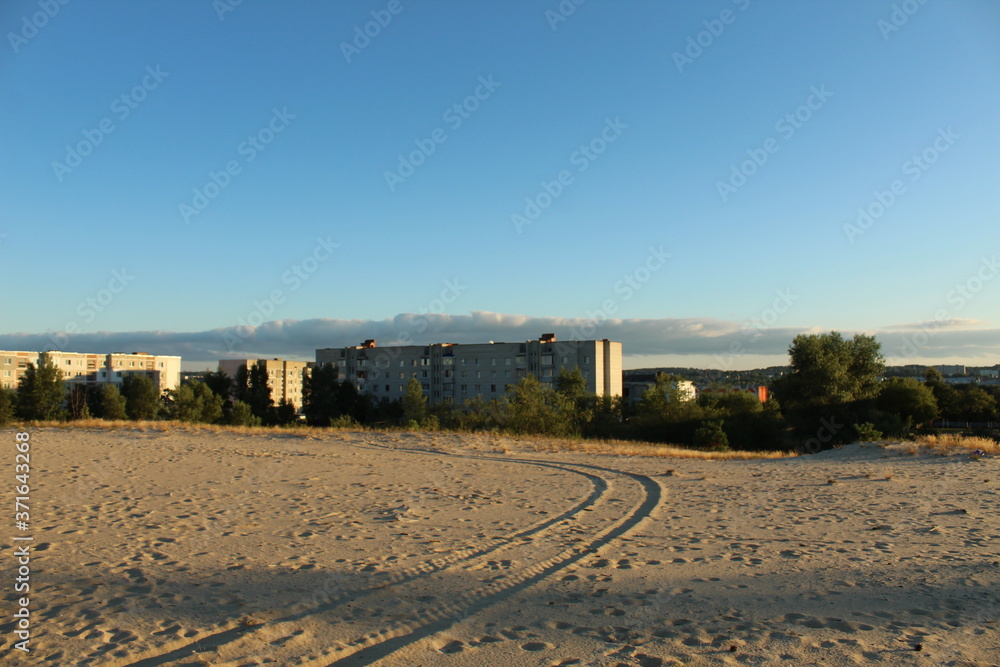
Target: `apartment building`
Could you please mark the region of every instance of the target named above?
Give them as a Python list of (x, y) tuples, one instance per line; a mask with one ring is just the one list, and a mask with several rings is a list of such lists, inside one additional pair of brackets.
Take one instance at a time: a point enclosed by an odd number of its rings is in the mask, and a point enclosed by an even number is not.
[[(112, 383), (119, 386), (128, 375), (143, 374), (153, 379), (161, 393), (169, 389), (175, 389), (180, 385), (181, 356), (154, 355), (138, 352), (128, 354), (122, 353), (100, 354), (51, 351), (46, 353), (63, 375), (63, 380), (70, 384), (89, 384)], [(41, 352), (13, 351), (0, 351), (0, 387), (16, 389), (20, 378), (26, 371), (28, 364), (38, 365)]]
[(301, 410), (303, 394), (303, 382), (305, 375), (312, 366), (312, 362), (282, 360), (278, 358), (272, 359), (236, 359), (220, 360), (218, 369), (231, 378), (235, 377), (241, 366), (249, 372), (255, 366), (264, 368), (267, 373), (268, 385), (271, 389), (273, 401), (277, 406), (283, 399), (294, 406), (297, 411)]
[(607, 340), (557, 341), (555, 334), (543, 334), (539, 339), (516, 343), (438, 344), (378, 347), (375, 340), (368, 340), (360, 346), (317, 349), (316, 364), (333, 364), (338, 370), (340, 378), (352, 381), (359, 391), (390, 400), (402, 398), (410, 378), (417, 378), (431, 403), (452, 401), (459, 403), (477, 396), (487, 399), (502, 398), (509, 387), (530, 374), (543, 383), (551, 385), (562, 369), (580, 368), (589, 392), (599, 395), (617, 396), (622, 394), (622, 343)]

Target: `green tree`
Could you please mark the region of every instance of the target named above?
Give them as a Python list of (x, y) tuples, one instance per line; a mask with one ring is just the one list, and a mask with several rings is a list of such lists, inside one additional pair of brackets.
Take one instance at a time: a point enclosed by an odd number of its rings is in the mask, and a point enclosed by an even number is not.
[(220, 397), (225, 401), (229, 400), (233, 387), (233, 379), (228, 376), (224, 371), (220, 370), (216, 372), (207, 372), (203, 379), (204, 384), (211, 389), (213, 393)]
[(91, 412), (89, 408), (89, 388), (85, 385), (74, 383), (68, 390), (67, 395), (68, 417), (73, 420), (89, 419), (91, 416)]
[(791, 372), (773, 383), (775, 392), (785, 408), (791, 410), (844, 404), (850, 402), (874, 398), (878, 391), (880, 376), (884, 372), (885, 366), (880, 344), (872, 336), (857, 334), (850, 340), (845, 340), (838, 331), (825, 334), (801, 334), (796, 337), (789, 349)]
[(574, 434), (573, 421), (573, 404), (566, 396), (543, 385), (533, 376), (527, 375), (508, 391), (504, 420), (505, 429), (514, 434), (541, 434), (557, 436), (565, 436)]
[(337, 390), (339, 386), (337, 367), (331, 364), (317, 365), (303, 382), (303, 412), (309, 424), (315, 426), (328, 426), (331, 420), (340, 415), (337, 409)]
[(62, 371), (57, 368), (49, 355), (41, 353), (38, 366), (29, 363), (24, 374), (19, 380), (18, 389), (17, 413), (20, 418), (30, 420), (49, 420), (65, 418), (65, 411), (62, 406), (66, 395), (65, 385), (62, 379)]
[(936, 368), (928, 367), (925, 372), (925, 385), (932, 391), (937, 402), (940, 414), (944, 419), (957, 420), (961, 418), (958, 413), (958, 395), (956, 390), (944, 380), (943, 376)]
[(411, 377), (407, 382), (405, 394), (402, 399), (403, 414), (403, 418), (407, 424), (415, 424), (419, 427), (424, 426), (428, 419), (429, 413), (427, 402), (427, 397), (424, 393), (421, 383), (415, 378)]
[(4, 388), (0, 388), (0, 427), (6, 426), (14, 421), (17, 401), (17, 396), (15, 392), (9, 389)]
[(126, 409), (126, 399), (121, 394), (117, 386), (111, 383), (101, 384), (98, 416), (105, 420), (126, 420), (128, 416)]
[(957, 410), (962, 420), (974, 422), (997, 421), (997, 400), (988, 392), (979, 386), (967, 386), (959, 393), (957, 403)]
[(938, 405), (933, 391), (927, 386), (912, 378), (894, 378), (883, 383), (876, 401), (876, 407), (881, 411), (899, 417), (902, 422), (904, 429), (929, 424), (938, 416)]
[(221, 420), (223, 413), (223, 400), (206, 383), (196, 381), (182, 383), (175, 393), (171, 414), (172, 418), (180, 421), (206, 423), (215, 423)]
[(724, 429), (722, 420), (708, 420), (701, 425), (695, 432), (694, 437), (694, 445), (714, 451), (729, 451), (729, 443), (728, 438)]
[(254, 364), (249, 371), (247, 390), (242, 400), (248, 404), (255, 415), (261, 419), (262, 423), (267, 424), (274, 423), (274, 404), (271, 387), (268, 381), (268, 373), (264, 364)]
[(297, 411), (294, 405), (283, 398), (273, 410), (274, 418), (274, 424), (280, 426), (285, 426), (297, 422)]
[(157, 418), (160, 410), (160, 397), (158, 389), (152, 378), (145, 375), (129, 374), (123, 378), (121, 393), (125, 400), (127, 414), (131, 420), (152, 420)]
[(261, 426), (261, 419), (256, 415), (254, 415), (249, 405), (238, 400), (233, 403), (229, 416), (229, 422), (231, 425), (248, 426)]

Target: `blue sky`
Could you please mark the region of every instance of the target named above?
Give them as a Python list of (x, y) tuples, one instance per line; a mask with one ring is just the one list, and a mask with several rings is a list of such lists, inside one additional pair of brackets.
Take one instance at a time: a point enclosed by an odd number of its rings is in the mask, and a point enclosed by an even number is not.
[(111, 345), (182, 354), (190, 361), (275, 354), (308, 359), (315, 348), (356, 344), (362, 339), (433, 341), (516, 340), (546, 332), (623, 340), (628, 367), (655, 363), (738, 368), (781, 362), (796, 332), (832, 330), (876, 333), (891, 361), (1000, 363), (997, 155), (1000, 151), (1000, 4), (983, 1), (709, 2), (289, 2), (231, 1), (57, 3), (35, 0), (0, 5), (0, 125), (0, 274), (3, 282), (0, 348), (100, 351)]

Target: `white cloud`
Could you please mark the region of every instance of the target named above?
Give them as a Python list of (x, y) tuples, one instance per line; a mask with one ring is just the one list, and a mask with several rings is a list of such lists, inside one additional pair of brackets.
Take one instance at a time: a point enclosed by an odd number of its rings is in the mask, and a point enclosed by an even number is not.
[[(0, 349), (17, 350), (60, 349), (85, 352), (140, 351), (183, 356), (185, 361), (213, 363), (222, 358), (277, 356), (296, 359), (313, 359), (317, 348), (357, 345), (367, 338), (375, 338), (379, 345), (502, 341), (513, 342), (534, 339), (543, 333), (555, 333), (560, 340), (606, 338), (622, 342), (625, 356), (691, 361), (685, 365), (734, 369), (753, 367), (770, 358), (772, 364), (785, 364), (788, 347), (797, 334), (819, 332), (802, 328), (747, 328), (738, 322), (706, 318), (614, 319), (598, 322), (584, 318), (536, 317), (478, 311), (465, 315), (429, 314), (401, 314), (386, 320), (345, 320), (337, 319), (275, 320), (256, 327), (233, 327), (197, 332), (140, 331), (83, 333), (60, 338), (56, 335), (19, 333), (0, 335)], [(941, 326), (921, 338), (921, 324), (884, 327), (874, 332), (890, 362), (903, 363), (939, 362), (944, 358), (964, 357), (971, 364), (992, 364), (1000, 360), (1000, 329), (968, 329), (968, 319), (960, 325)], [(901, 358), (900, 351), (908, 343), (917, 351), (908, 358)], [(226, 340), (239, 342), (230, 349)]]

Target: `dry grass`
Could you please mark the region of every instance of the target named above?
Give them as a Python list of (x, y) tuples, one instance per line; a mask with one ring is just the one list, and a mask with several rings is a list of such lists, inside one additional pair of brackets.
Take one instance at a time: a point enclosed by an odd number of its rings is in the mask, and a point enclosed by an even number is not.
[[(600, 455), (711, 460), (736, 460), (775, 459), (797, 456), (794, 452), (759, 452), (739, 451), (717, 452), (692, 449), (679, 446), (635, 441), (570, 439), (543, 436), (531, 437), (516, 437), (501, 435), (491, 437), (498, 452), (506, 454), (519, 450), (554, 452), (577, 452)], [(8, 428), (45, 428), (68, 429), (130, 430), (168, 433), (173, 432), (207, 432), (215, 434), (228, 433), (246, 435), (281, 435), (285, 437), (318, 438), (349, 432), (395, 434), (412, 431), (405, 429), (370, 429), (358, 426), (350, 428), (299, 426), (290, 427), (217, 425), (164, 420), (160, 421), (109, 421), (98, 419), (71, 421), (47, 421), (19, 423)], [(473, 437), (478, 434), (444, 431), (422, 433), (429, 436), (446, 433)]]
[(579, 452), (593, 454), (624, 456), (639, 456), (661, 458), (685, 458), (705, 460), (731, 460), (776, 459), (797, 455), (792, 452), (760, 452), (738, 451), (719, 452), (699, 450), (664, 444), (632, 441), (608, 440), (604, 441), (538, 437), (525, 439), (537, 451), (560, 452)]
[(963, 436), (954, 434), (920, 436), (908, 449), (915, 447), (931, 452), (941, 454), (947, 454), (971, 452), (981, 450), (988, 454), (1000, 454), (1000, 444), (991, 438)]

